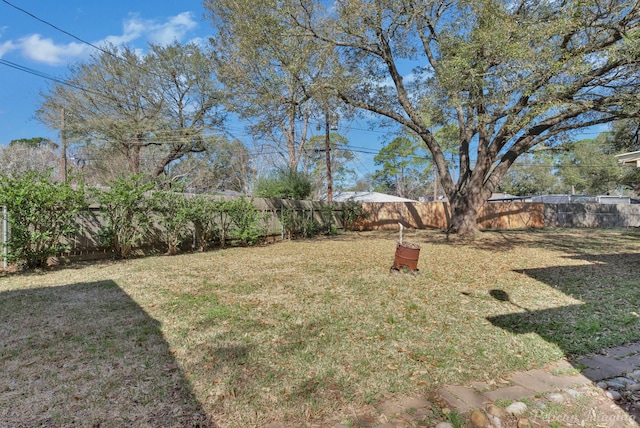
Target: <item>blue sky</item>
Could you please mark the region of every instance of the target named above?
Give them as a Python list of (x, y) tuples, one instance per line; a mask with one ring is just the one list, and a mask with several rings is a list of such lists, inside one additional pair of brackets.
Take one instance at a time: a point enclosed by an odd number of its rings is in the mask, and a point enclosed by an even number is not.
[[(125, 43), (143, 50), (148, 42), (160, 43), (170, 43), (174, 40), (185, 42), (207, 38), (211, 33), (211, 27), (204, 17), (205, 11), (201, 0), (157, 0), (152, 2), (144, 0), (117, 0), (96, 2), (83, 0), (46, 1), (24, 0), (0, 0), (0, 59), (21, 66), (51, 75), (64, 78), (69, 64), (85, 60), (95, 49), (11, 6), (11, 4), (79, 38), (97, 46), (108, 42), (118, 45)], [(0, 63), (0, 144), (6, 144), (13, 139), (37, 137), (45, 137), (58, 141), (57, 133), (39, 124), (33, 117), (39, 102), (39, 92), (46, 90), (51, 81)]]
[[(44, 137), (59, 141), (58, 131), (47, 129), (33, 118), (40, 101), (39, 92), (46, 91), (49, 80), (13, 68), (2, 61), (48, 75), (64, 78), (69, 65), (86, 59), (95, 52), (94, 48), (52, 27), (48, 23), (96, 46), (100, 46), (108, 42), (116, 45), (125, 44), (144, 50), (149, 42), (162, 43), (200, 41), (205, 42), (212, 34), (212, 28), (204, 17), (205, 11), (202, 0), (157, 0), (152, 2), (147, 0), (117, 0), (98, 2), (81, 0), (42, 1), (30, 0), (0, 0), (0, 144), (7, 144), (12, 140), (21, 138)], [(373, 163), (373, 154), (394, 138), (392, 129), (371, 130), (365, 121), (341, 124), (338, 132), (346, 136), (357, 157), (352, 166), (361, 177), (375, 170)], [(250, 146), (251, 141), (246, 137), (242, 125), (236, 122), (228, 124), (229, 132)], [(594, 138), (598, 132), (585, 133), (581, 138)]]
[[(0, 0), (0, 60), (63, 79), (70, 64), (83, 61), (96, 52), (94, 48), (52, 27), (48, 23), (96, 46), (100, 46), (108, 42), (116, 45), (125, 44), (144, 50), (149, 42), (162, 43), (200, 41), (205, 42), (212, 34), (212, 28), (204, 16), (205, 12), (202, 0), (157, 0), (152, 2), (145, 0), (115, 0), (103, 2), (89, 2), (85, 0), (41, 1), (29, 0)], [(40, 101), (39, 93), (46, 90), (51, 80), (16, 69), (0, 61), (0, 144), (6, 145), (12, 140), (21, 138), (44, 137), (59, 141), (58, 131), (48, 129), (33, 118)], [(386, 136), (387, 131), (370, 131), (365, 123), (344, 124), (339, 132), (347, 135), (351, 144), (368, 152), (380, 150), (383, 141), (389, 142), (393, 137)], [(373, 153), (356, 153), (358, 159), (353, 166), (360, 176), (373, 171)], [(249, 145), (241, 124), (229, 124), (229, 132)]]

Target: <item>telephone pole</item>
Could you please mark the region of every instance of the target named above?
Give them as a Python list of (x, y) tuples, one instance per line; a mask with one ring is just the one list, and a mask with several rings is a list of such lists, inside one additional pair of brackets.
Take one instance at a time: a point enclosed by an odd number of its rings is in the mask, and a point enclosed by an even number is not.
[(329, 113), (328, 106), (325, 110), (325, 156), (326, 160), (327, 180), (327, 202), (331, 204), (333, 199), (332, 192), (332, 176), (331, 165), (330, 128)]
[(68, 180), (67, 173), (68, 166), (67, 161), (67, 148), (65, 132), (65, 111), (64, 106), (61, 110), (61, 124), (60, 128), (61, 150), (61, 178), (64, 183), (67, 183)]
[(434, 182), (433, 201), (436, 202), (437, 200), (438, 194), (437, 190), (438, 186), (438, 172), (437, 167), (434, 163)]

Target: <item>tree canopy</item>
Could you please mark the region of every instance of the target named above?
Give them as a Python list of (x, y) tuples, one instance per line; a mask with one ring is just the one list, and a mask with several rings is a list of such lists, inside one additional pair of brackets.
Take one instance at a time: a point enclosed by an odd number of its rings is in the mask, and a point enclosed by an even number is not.
[(250, 123), (249, 130), (259, 144), (265, 147), (266, 151), (276, 153), (288, 171), (299, 167), (306, 146), (311, 124), (319, 122), (330, 105), (324, 82), (328, 74), (332, 49), (302, 34), (288, 18), (287, 14), (296, 12), (291, 8), (280, 9), (281, 2), (274, 0), (205, 0), (205, 6), (208, 10), (216, 34), (211, 40), (215, 54), (214, 58), (219, 76), (229, 96), (225, 100), (226, 107)]
[(405, 136), (400, 136), (395, 138), (388, 144), (384, 146), (374, 158), (374, 163), (382, 168), (373, 174), (374, 181), (386, 183), (389, 189), (393, 191), (397, 196), (408, 198), (416, 198), (426, 195), (418, 190), (423, 187), (426, 175), (426, 171), (431, 161), (421, 152), (419, 142), (412, 138)]
[[(475, 234), (477, 212), (516, 160), (537, 145), (555, 146), (568, 142), (573, 134), (588, 127), (638, 115), (640, 39), (640, 12), (636, 1), (598, 0), (552, 2), (484, 0), (465, 1), (403, 0), (346, 0), (327, 3), (319, 0), (278, 1), (269, 14), (280, 22), (294, 22), (299, 32), (322, 46), (333, 48), (341, 65), (333, 69), (333, 90), (343, 102), (407, 128), (418, 135), (431, 153), (452, 208), (450, 231), (463, 234)], [(450, 169), (437, 131), (444, 127), (456, 127), (456, 166)]]
[(0, 176), (11, 177), (19, 177), (29, 173), (48, 174), (60, 166), (60, 160), (57, 151), (57, 146), (45, 138), (37, 138), (14, 140), (7, 146), (0, 146), (0, 172)]
[[(167, 166), (189, 153), (206, 151), (206, 135), (212, 133), (222, 122), (221, 97), (216, 85), (213, 65), (206, 52), (194, 44), (182, 45), (176, 42), (168, 46), (150, 45), (148, 53), (141, 55), (131, 47), (107, 47), (86, 62), (70, 67), (70, 76), (65, 83), (55, 83), (47, 93), (42, 94), (42, 104), (37, 113), (37, 119), (53, 128), (61, 130), (63, 136), (70, 141), (84, 143), (86, 153), (111, 151), (115, 156), (125, 158), (129, 174), (143, 173), (154, 178), (164, 173)], [(147, 152), (153, 148), (156, 155), (154, 165), (143, 165)]]
[(45, 147), (49, 147), (54, 150), (58, 148), (58, 145), (47, 138), (41, 137), (35, 137), (31, 138), (24, 138), (13, 140), (9, 142), (9, 146), (18, 146), (16, 145), (27, 146), (32, 148)]
[(618, 188), (622, 178), (623, 172), (614, 155), (615, 151), (611, 144), (607, 142), (607, 134), (602, 134), (597, 138), (577, 141), (571, 145), (570, 149), (561, 156), (559, 163), (559, 174), (563, 183), (577, 193), (590, 194), (611, 194)]
[(496, 190), (518, 196), (527, 196), (557, 193), (565, 193), (569, 190), (561, 184), (561, 180), (556, 173), (557, 169), (557, 152), (546, 150), (542, 150), (533, 153), (520, 156), (509, 171), (505, 174)]
[(616, 150), (610, 139), (611, 133), (606, 132), (593, 139), (583, 139), (568, 144), (562, 151), (543, 148), (532, 153), (521, 156), (503, 178), (497, 189), (515, 195), (523, 196), (540, 195), (552, 193), (564, 193), (597, 195), (602, 194), (621, 194), (624, 190), (624, 169), (618, 163), (615, 157)]
[[(302, 169), (312, 180), (314, 185), (313, 187), (312, 198), (319, 199), (327, 195), (328, 186), (327, 179), (328, 181), (326, 150), (326, 140), (324, 135), (314, 135), (309, 139), (305, 153), (302, 159)], [(346, 185), (356, 173), (347, 165), (355, 159), (355, 155), (347, 147), (348, 141), (345, 137), (337, 132), (329, 132), (329, 139), (330, 169), (332, 176), (332, 184), (333, 190), (344, 190)]]

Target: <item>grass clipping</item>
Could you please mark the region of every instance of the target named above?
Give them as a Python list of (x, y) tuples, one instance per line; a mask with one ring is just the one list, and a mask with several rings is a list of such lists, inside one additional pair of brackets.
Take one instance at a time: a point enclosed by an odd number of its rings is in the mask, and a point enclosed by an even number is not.
[(428, 395), (441, 384), (497, 379), (513, 371), (539, 367), (554, 360), (628, 342), (638, 337), (640, 298), (636, 286), (640, 249), (636, 230), (548, 230), (524, 232), (486, 232), (472, 242), (447, 241), (442, 233), (431, 231), (405, 231), (405, 239), (420, 245), (419, 275), (390, 274), (396, 242), (392, 232), (351, 233), (329, 238), (285, 242), (258, 248), (234, 248), (206, 253), (82, 265), (47, 273), (0, 276), (0, 346), (2, 366), (0, 376), (0, 425), (187, 426), (262, 426), (274, 421), (292, 425), (350, 423), (362, 412), (374, 413), (381, 400), (406, 395)]

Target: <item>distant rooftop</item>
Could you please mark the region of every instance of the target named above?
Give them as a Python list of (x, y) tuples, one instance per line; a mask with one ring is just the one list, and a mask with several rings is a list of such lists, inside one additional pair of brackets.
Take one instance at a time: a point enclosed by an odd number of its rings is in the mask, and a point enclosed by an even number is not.
[(616, 159), (617, 157), (619, 163), (635, 165), (635, 166), (640, 167), (640, 151), (636, 151), (634, 152), (625, 153), (617, 155), (616, 154)]
[(581, 203), (619, 204), (627, 204), (631, 203), (631, 198), (626, 196), (604, 195), (581, 195), (559, 194), (555, 194), (553, 195), (546, 195), (532, 196), (529, 201), (534, 202), (556, 204)]
[[(358, 192), (348, 191), (346, 192), (338, 192), (333, 195), (333, 201), (338, 202), (345, 202), (351, 200), (361, 202), (417, 202), (414, 200), (376, 192)], [(326, 201), (326, 196), (322, 198)]]

